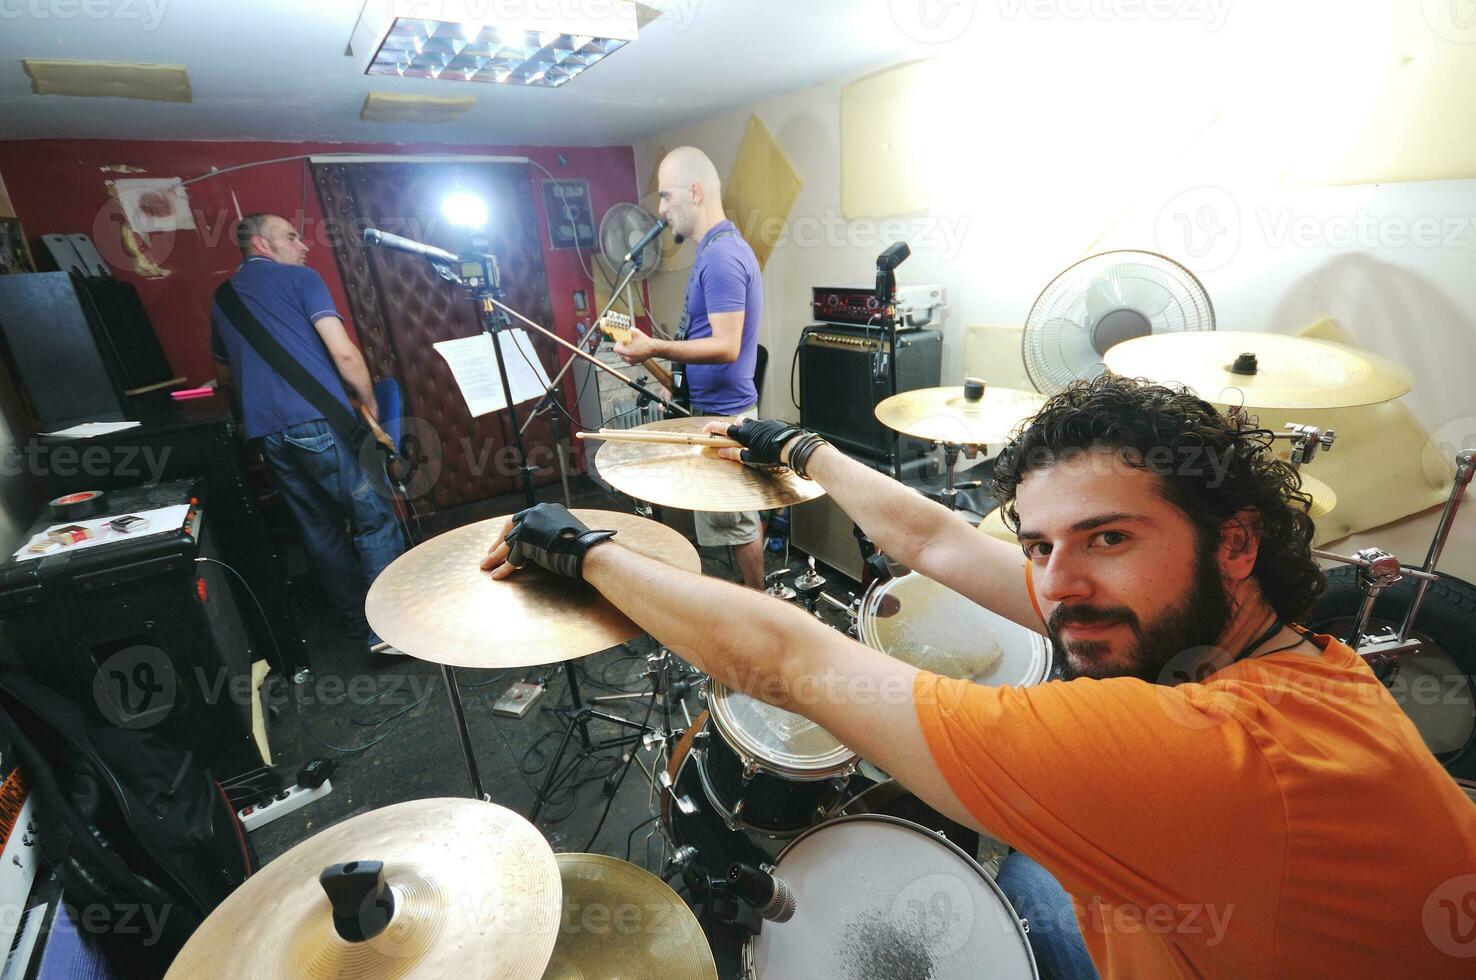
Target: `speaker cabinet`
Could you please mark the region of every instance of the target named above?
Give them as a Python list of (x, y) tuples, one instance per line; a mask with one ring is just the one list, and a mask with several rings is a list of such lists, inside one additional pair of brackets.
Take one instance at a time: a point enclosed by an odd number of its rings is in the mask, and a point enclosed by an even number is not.
[[(895, 393), (940, 385), (942, 336), (937, 330), (913, 330), (897, 335), (896, 392), (892, 390), (890, 364), (893, 353), (889, 339), (880, 330), (831, 324), (814, 324), (803, 331), (798, 348), (801, 425), (821, 434), (850, 453), (875, 461), (889, 458), (894, 435), (875, 419), (875, 405)], [(903, 436), (898, 442), (902, 464), (921, 458), (928, 452), (928, 444)]]

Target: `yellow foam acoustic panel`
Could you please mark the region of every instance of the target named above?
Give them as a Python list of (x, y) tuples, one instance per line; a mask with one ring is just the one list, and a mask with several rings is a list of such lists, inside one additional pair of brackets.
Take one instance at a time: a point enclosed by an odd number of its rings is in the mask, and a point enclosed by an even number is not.
[(914, 62), (856, 80), (843, 88), (840, 100), (841, 158), (841, 203), (845, 219), (872, 218), (927, 211), (932, 200), (925, 175), (917, 164), (916, 154), (921, 150), (914, 139), (916, 107), (920, 89), (932, 69), (929, 62)]
[[(1441, 505), (1448, 496), (1453, 478), (1452, 463), (1443, 459), (1431, 448), (1430, 439), (1398, 399), (1389, 402), (1353, 408), (1256, 412), (1261, 427), (1280, 432), (1287, 422), (1310, 424), (1337, 432), (1333, 448), (1319, 452), (1305, 470), (1330, 486), (1338, 499), (1333, 511), (1317, 520), (1314, 543), (1319, 546)], [(1324, 319), (1301, 331), (1301, 336), (1347, 344), (1347, 337), (1331, 319)], [(986, 517), (979, 528), (1001, 540), (1016, 541), (997, 510)]]
[(428, 124), (452, 122), (476, 104), (474, 96), (443, 97), (373, 92), (367, 95), (360, 114), (361, 120), (375, 122), (408, 122)]
[(13, 218), (17, 217), (12, 203), (4, 184), (3, 177), (0, 177), (0, 218)]
[(190, 103), (192, 96), (188, 73), (183, 66), (89, 61), (24, 59), (21, 64), (32, 81), (32, 89), (36, 94), (88, 97), (113, 97), (145, 100)]
[(751, 116), (731, 174), (724, 188), (724, 208), (753, 249), (762, 268), (784, 230), (784, 226), (802, 185), (802, 180), (767, 128), (757, 116)]

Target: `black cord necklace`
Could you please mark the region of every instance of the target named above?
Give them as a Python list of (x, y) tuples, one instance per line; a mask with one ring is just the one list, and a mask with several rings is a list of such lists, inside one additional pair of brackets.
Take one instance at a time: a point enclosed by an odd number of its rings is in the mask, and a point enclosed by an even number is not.
[[(1256, 638), (1235, 657), (1232, 663), (1236, 663), (1248, 657), (1260, 645), (1268, 640), (1283, 628), (1285, 624), (1279, 616), (1275, 616), (1270, 627)], [(1260, 656), (1267, 656), (1294, 648), (1304, 642), (1305, 637), (1300, 637), (1296, 642), (1277, 649), (1268, 651)]]

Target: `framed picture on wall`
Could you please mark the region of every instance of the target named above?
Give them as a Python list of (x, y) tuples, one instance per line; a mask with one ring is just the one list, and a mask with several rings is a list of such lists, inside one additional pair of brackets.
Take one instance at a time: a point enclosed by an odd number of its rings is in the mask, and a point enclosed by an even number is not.
[(542, 192), (552, 248), (557, 250), (577, 248), (591, 249), (595, 247), (595, 231), (588, 182), (583, 180), (558, 179), (542, 181)]
[(12, 218), (0, 218), (0, 275), (27, 273), (36, 271), (26, 243), (25, 237), (19, 220)]

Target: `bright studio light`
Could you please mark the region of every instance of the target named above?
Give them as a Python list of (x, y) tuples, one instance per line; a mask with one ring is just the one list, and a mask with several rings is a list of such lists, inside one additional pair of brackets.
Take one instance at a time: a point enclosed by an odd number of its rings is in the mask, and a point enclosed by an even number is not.
[(444, 200), (442, 207), (444, 216), (453, 226), (469, 228), (484, 228), (488, 220), (488, 210), (486, 202), (476, 195), (459, 192), (448, 195)]

